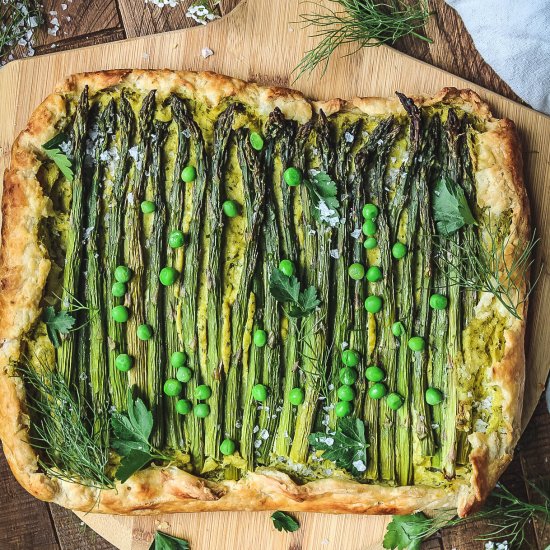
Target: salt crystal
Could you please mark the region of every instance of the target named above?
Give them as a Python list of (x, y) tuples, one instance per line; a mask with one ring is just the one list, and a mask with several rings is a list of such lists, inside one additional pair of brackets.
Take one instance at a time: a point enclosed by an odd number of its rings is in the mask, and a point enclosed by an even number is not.
[(330, 256), (333, 258), (338, 259), (340, 256), (339, 250), (337, 249), (332, 249), (334, 250), (330, 250)]
[(354, 135), (349, 132), (345, 132), (344, 137), (345, 141), (349, 143), (352, 143), (354, 140)]
[(209, 48), (206, 47), (202, 49), (201, 52), (202, 57), (206, 59), (207, 58), (213, 55), (215, 53)]
[(354, 460), (353, 465), (354, 467), (357, 471), (362, 472), (366, 470), (366, 466), (363, 461), (359, 460), (355, 461)]

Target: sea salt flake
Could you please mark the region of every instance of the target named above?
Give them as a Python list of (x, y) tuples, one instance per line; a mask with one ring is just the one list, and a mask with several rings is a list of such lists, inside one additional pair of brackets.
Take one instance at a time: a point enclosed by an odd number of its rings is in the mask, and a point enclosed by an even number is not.
[(349, 143), (352, 143), (354, 140), (354, 135), (349, 132), (345, 132), (344, 137), (345, 141)]
[(207, 58), (213, 55), (215, 53), (209, 48), (206, 47), (202, 49), (201, 52), (202, 57), (206, 59)]
[(337, 249), (334, 249), (330, 250), (330, 256), (335, 259), (338, 259), (340, 256), (339, 250)]
[(361, 229), (360, 228), (356, 228), (351, 234), (351, 237), (355, 239), (358, 239), (360, 237), (361, 233)]
[(353, 465), (354, 467), (357, 471), (362, 472), (366, 470), (366, 466), (363, 461), (359, 460), (355, 461), (354, 460)]

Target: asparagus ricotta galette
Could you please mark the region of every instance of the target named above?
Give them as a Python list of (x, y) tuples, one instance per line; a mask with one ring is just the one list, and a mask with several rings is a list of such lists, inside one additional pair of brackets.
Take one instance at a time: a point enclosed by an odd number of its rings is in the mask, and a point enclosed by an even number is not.
[(21, 484), (35, 496), (73, 509), (115, 513), (277, 509), (342, 513), (406, 513), (456, 507), (463, 516), (485, 499), (510, 459), (519, 434), (525, 366), (524, 345), (528, 266), (532, 244), (519, 145), (512, 121), (496, 119), (473, 91), (448, 88), (432, 97), (361, 98), (315, 102), (292, 90), (264, 87), (209, 73), (134, 70), (73, 75), (39, 106), (14, 144), (3, 190), (0, 262), (0, 432), (8, 462)]

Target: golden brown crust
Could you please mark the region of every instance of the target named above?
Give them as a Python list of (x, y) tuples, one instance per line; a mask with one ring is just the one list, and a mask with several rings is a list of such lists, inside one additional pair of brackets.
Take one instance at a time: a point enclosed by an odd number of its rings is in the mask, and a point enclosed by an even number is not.
[[(287, 117), (303, 122), (310, 118), (313, 111), (322, 109), (327, 114), (356, 110), (372, 115), (403, 112), (397, 99), (359, 98), (348, 101), (337, 99), (324, 102), (309, 102), (298, 92), (281, 88), (267, 88), (212, 73), (130, 70), (119, 70), (75, 75), (68, 78), (36, 110), (13, 146), (10, 169), (5, 176), (2, 204), (3, 222), (0, 255), (0, 436), (11, 469), (21, 484), (35, 496), (76, 510), (123, 514), (142, 514), (184, 511), (245, 510), (284, 510), (374, 514), (408, 513), (417, 510), (429, 511), (457, 506), (460, 514), (465, 515), (484, 500), (511, 459), (519, 434), (524, 378), (524, 322), (513, 318), (506, 311), (501, 312), (507, 322), (503, 357), (491, 370), (491, 381), (502, 389), (505, 430), (488, 434), (476, 432), (470, 435), (472, 473), (470, 483), (456, 481), (447, 488), (365, 485), (342, 479), (326, 479), (299, 485), (279, 471), (265, 469), (254, 472), (237, 482), (212, 483), (173, 467), (151, 467), (136, 474), (113, 490), (101, 491), (51, 478), (39, 472), (35, 450), (30, 445), (23, 383), (11, 366), (19, 357), (21, 339), (38, 317), (41, 297), (50, 266), (46, 251), (39, 241), (39, 224), (51, 211), (50, 201), (44, 195), (36, 175), (41, 163), (38, 152), (41, 145), (55, 134), (57, 124), (67, 115), (64, 96), (78, 94), (87, 84), (93, 92), (116, 86), (145, 90), (156, 89), (161, 97), (175, 91), (215, 106), (227, 98), (235, 98), (255, 106), (264, 115), (278, 106)], [(522, 176), (522, 164), (518, 139), (512, 121), (493, 119), (488, 106), (472, 91), (447, 88), (432, 98), (418, 97), (416, 101), (426, 106), (445, 104), (457, 106), (476, 115), (486, 129), (481, 133), (475, 177), (479, 204), (497, 212), (509, 209), (512, 213), (511, 240), (506, 253), (512, 254), (514, 247), (526, 240), (529, 230), (528, 204)]]

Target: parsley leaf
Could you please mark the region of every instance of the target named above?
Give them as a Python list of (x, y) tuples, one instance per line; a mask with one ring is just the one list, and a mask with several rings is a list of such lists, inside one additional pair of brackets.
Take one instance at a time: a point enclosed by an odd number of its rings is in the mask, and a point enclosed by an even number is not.
[(111, 447), (123, 457), (116, 474), (117, 479), (124, 482), (134, 473), (156, 458), (164, 459), (166, 458), (155, 450), (148, 441), (153, 427), (153, 416), (141, 399), (133, 399), (132, 390), (128, 388), (127, 405), (127, 413), (113, 412), (111, 418), (111, 426), (114, 436), (110, 443)]
[(383, 541), (383, 548), (390, 550), (420, 550), (422, 540), (426, 525), (426, 518), (423, 513), (419, 513), (401, 516), (393, 516), (392, 520), (388, 525)]
[(369, 446), (365, 437), (365, 426), (362, 420), (352, 417), (347, 417), (339, 420), (337, 430), (333, 434), (321, 432), (313, 433), (309, 435), (308, 440), (311, 446), (316, 450), (320, 450), (324, 451), (322, 457), (332, 461), (338, 466), (351, 472), (355, 475), (359, 475), (366, 470), (367, 459), (366, 450)]
[(49, 150), (45, 150), (46, 155), (55, 163), (68, 181), (72, 182), (74, 178), (74, 173), (72, 169), (72, 164), (65, 154), (58, 149), (53, 149)]
[(157, 531), (154, 539), (149, 549), (150, 550), (189, 550), (190, 548), (189, 544), (186, 540)]
[(56, 312), (52, 306), (49, 306), (44, 309), (43, 318), (46, 325), (48, 336), (55, 348), (59, 348), (61, 345), (60, 335), (68, 334), (75, 324), (76, 319), (65, 311)]
[(433, 201), (434, 217), (438, 232), (443, 235), (448, 236), (454, 233), (466, 224), (472, 225), (476, 223), (462, 188), (446, 178), (441, 178), (437, 183), (434, 190)]
[(269, 290), (276, 300), (284, 303), (288, 303), (291, 305), (287, 313), (291, 318), (302, 318), (312, 313), (318, 306), (320, 302), (317, 296), (317, 291), (314, 286), (307, 287), (304, 291), (300, 291), (300, 284), (295, 276), (287, 276), (280, 269), (275, 269), (271, 272), (269, 284)]
[(316, 171), (310, 174), (310, 179), (304, 180), (309, 196), (311, 203), (310, 213), (314, 219), (327, 223), (333, 227), (339, 222), (338, 207), (340, 206), (337, 197), (337, 187), (335, 183), (326, 172), (320, 171)]
[(275, 511), (271, 516), (272, 521), (275, 528), (279, 531), (294, 532), (298, 530), (300, 526), (299, 522), (294, 518), (288, 514), (284, 512), (280, 511)]

